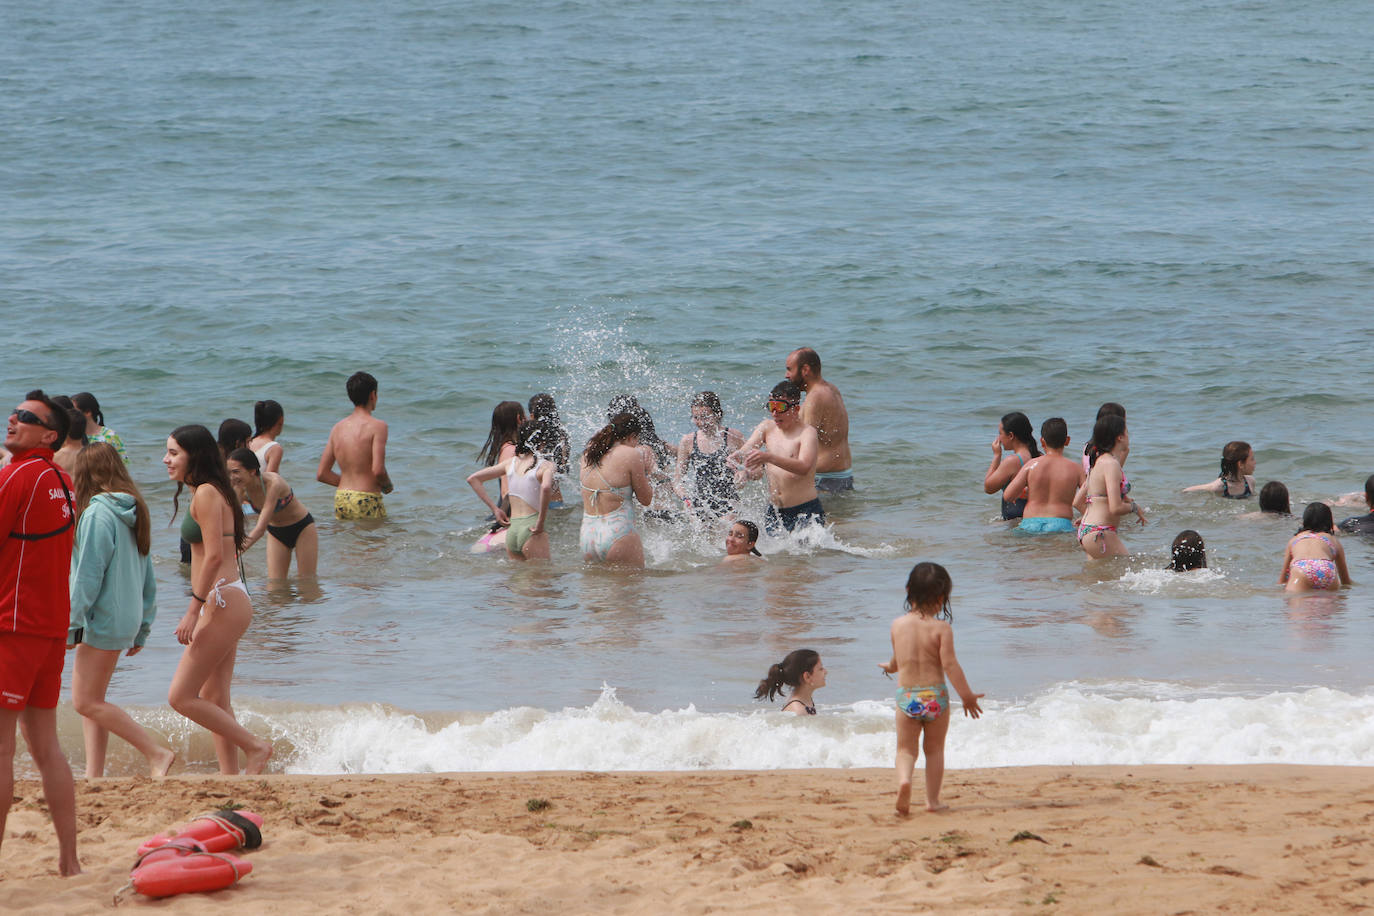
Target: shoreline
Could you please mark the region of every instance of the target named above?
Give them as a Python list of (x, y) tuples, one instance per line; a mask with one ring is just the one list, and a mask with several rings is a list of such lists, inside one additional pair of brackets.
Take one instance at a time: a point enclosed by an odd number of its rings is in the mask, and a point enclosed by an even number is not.
[[(244, 854), (255, 870), (237, 886), (207, 896), (229, 904), (276, 905), (295, 913), (436, 911), (605, 913), (836, 912), (899, 906), (903, 911), (1133, 913), (1241, 911), (1296, 912), (1374, 906), (1374, 786), (1365, 767), (1255, 764), (998, 768), (947, 771), (942, 799), (951, 809), (930, 815), (923, 809), (919, 767), (911, 817), (893, 814), (894, 776), (890, 769), (743, 771), (474, 773), (256, 777), (180, 776), (160, 781), (131, 776), (76, 782), (82, 876), (56, 876), (56, 844), (36, 780), (18, 780), (0, 860), (0, 875), (10, 912), (65, 913), (110, 908), (144, 838), (234, 801), (263, 816), (263, 847)], [(160, 904), (174, 910), (206, 905), (205, 895), (191, 894)], [(124, 907), (147, 903), (126, 895)]]

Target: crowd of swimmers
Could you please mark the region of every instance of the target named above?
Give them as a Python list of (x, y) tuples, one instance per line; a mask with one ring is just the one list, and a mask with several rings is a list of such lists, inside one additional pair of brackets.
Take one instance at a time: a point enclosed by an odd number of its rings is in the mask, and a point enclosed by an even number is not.
[[(1134, 516), (1142, 527), (1148, 521), (1144, 509), (1133, 496), (1124, 467), (1131, 449), (1124, 406), (1109, 401), (1099, 409), (1091, 437), (1078, 461), (1064, 455), (1070, 441), (1066, 422), (1057, 416), (1042, 423), (1038, 447), (1027, 415), (1016, 411), (1003, 416), (992, 444), (993, 457), (984, 479), (985, 493), (1000, 493), (1002, 519), (1018, 520), (1017, 531), (1030, 534), (1073, 533), (1086, 556), (1093, 560), (1129, 554), (1117, 530), (1122, 518)], [(1331, 507), (1328, 502), (1314, 502), (1305, 508), (1298, 533), (1288, 543), (1278, 581), (1289, 591), (1329, 590), (1352, 584)], [(1288, 490), (1282, 482), (1272, 481), (1259, 488), (1254, 477), (1256, 460), (1253, 448), (1245, 441), (1231, 441), (1223, 447), (1217, 479), (1185, 488), (1184, 492), (1206, 492), (1225, 499), (1240, 500), (1257, 497), (1261, 513), (1291, 515)], [(1170, 569), (1178, 572), (1206, 567), (1205, 543), (1199, 533), (1190, 529), (1181, 532), (1172, 543)], [(1367, 479), (1363, 497), (1370, 514), (1345, 519), (1338, 527), (1346, 532), (1374, 534), (1374, 478)], [(1358, 497), (1342, 497), (1342, 503)]]

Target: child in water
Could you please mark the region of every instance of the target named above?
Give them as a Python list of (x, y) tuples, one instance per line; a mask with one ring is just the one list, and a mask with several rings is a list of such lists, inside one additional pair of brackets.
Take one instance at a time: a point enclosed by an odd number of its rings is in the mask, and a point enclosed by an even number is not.
[(1255, 491), (1255, 481), (1253, 474), (1256, 466), (1256, 462), (1253, 450), (1249, 444), (1243, 441), (1233, 441), (1226, 444), (1221, 456), (1219, 477), (1209, 483), (1187, 487), (1184, 492), (1206, 491), (1229, 499), (1249, 499)]
[(982, 711), (978, 701), (984, 694), (973, 694), (955, 654), (951, 624), (952, 612), (949, 600), (953, 581), (941, 565), (924, 561), (913, 568), (907, 581), (906, 613), (894, 620), (891, 626), (892, 658), (879, 666), (887, 675), (898, 674), (896, 723), (897, 735), (896, 767), (897, 783), (896, 812), (903, 817), (909, 813), (912, 776), (918, 750), (918, 741), (924, 731), (926, 807), (931, 812), (947, 808), (938, 801), (944, 774), (944, 747), (950, 720), (946, 674), (961, 698), (964, 714), (977, 719)]
[(1344, 549), (1334, 531), (1334, 522), (1330, 507), (1323, 503), (1317, 502), (1308, 505), (1303, 513), (1301, 530), (1288, 542), (1279, 582), (1289, 592), (1316, 590), (1338, 590), (1344, 585), (1353, 584), (1348, 571)]
[(1205, 542), (1199, 533), (1191, 529), (1186, 529), (1176, 536), (1171, 547), (1171, 561), (1167, 569), (1174, 571), (1184, 571), (1207, 568)]
[(791, 652), (779, 663), (771, 666), (765, 678), (759, 682), (754, 698), (759, 700), (765, 696), (770, 702), (788, 686), (793, 688), (790, 696), (781, 711), (797, 715), (816, 715), (816, 710), (812, 695), (815, 690), (826, 685), (826, 669), (822, 666), (819, 653), (808, 649), (798, 649)]
[(759, 532), (757, 527), (754, 523), (747, 521), (736, 521), (731, 526), (725, 539), (726, 555), (722, 563), (735, 563), (763, 557), (756, 547)]

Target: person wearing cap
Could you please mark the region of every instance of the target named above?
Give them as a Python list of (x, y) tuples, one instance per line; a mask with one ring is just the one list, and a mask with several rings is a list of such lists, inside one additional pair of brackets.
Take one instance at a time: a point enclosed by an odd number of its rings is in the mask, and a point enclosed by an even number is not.
[(21, 726), (29, 752), (41, 775), (45, 802), (59, 841), (59, 873), (65, 877), (81, 873), (76, 850), (75, 796), (71, 769), (59, 743), (56, 715), (66, 651), (70, 606), (68, 583), (75, 525), (74, 500), (70, 478), (54, 462), (54, 449), (67, 439), (69, 415), (40, 390), (34, 390), (8, 416), (4, 446), (14, 457), (0, 472), (0, 841), (13, 798), (16, 729)]
[(743, 465), (746, 476), (755, 479), (766, 474), (770, 503), (765, 515), (765, 528), (772, 535), (785, 528), (788, 532), (812, 525), (824, 525), (825, 516), (816, 486), (815, 475), (819, 450), (817, 430), (801, 420), (801, 389), (789, 379), (774, 385), (767, 406), (771, 418), (760, 423), (733, 458)]

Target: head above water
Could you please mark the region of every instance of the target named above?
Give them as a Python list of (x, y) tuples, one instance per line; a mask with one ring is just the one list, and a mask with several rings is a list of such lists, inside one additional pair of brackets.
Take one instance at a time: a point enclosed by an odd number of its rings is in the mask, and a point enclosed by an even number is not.
[(590, 438), (583, 454), (584, 458), (589, 467), (599, 467), (602, 460), (615, 445), (633, 437), (638, 437), (642, 431), (639, 418), (634, 413), (624, 412), (613, 417), (609, 423)]
[(378, 384), (377, 379), (367, 372), (359, 371), (350, 376), (346, 383), (346, 388), (350, 401), (356, 406), (368, 406), (372, 397), (378, 390)]
[(1374, 475), (1370, 475), (1367, 479), (1364, 486), (1365, 499), (1370, 508), (1374, 510)]
[(502, 447), (508, 443), (514, 443), (517, 432), (526, 419), (524, 408), (518, 401), (507, 400), (498, 403), (493, 410), (488, 437), (478, 455), (479, 460), (486, 466), (494, 465), (498, 461)]
[(252, 427), (245, 421), (233, 418), (223, 420), (219, 427), (217, 441), (222, 454), (227, 456), (236, 449), (245, 448), (252, 437), (253, 433)]
[(1251, 454), (1252, 448), (1247, 442), (1236, 440), (1228, 443), (1224, 446), (1220, 462), (1221, 476), (1227, 479), (1236, 479), (1240, 474), (1240, 467)]
[(530, 398), (527, 405), (528, 417), (532, 420), (549, 419), (555, 422), (559, 422), (559, 416), (555, 401), (552, 395), (547, 393), (539, 393)]
[[(768, 405), (770, 413), (777, 415), (789, 412), (801, 406), (802, 390), (798, 385), (790, 380), (785, 379), (774, 386), (771, 390)], [(784, 404), (786, 409), (780, 409)]]
[(1290, 497), (1288, 489), (1281, 481), (1270, 481), (1261, 488), (1258, 499), (1261, 512), (1280, 513), (1284, 515), (1291, 515)]
[(104, 425), (104, 419), (99, 403), (93, 394), (86, 392), (81, 392), (71, 396), (72, 403), (88, 417), (92, 419), (100, 426)]
[(1322, 533), (1334, 533), (1334, 520), (1330, 507), (1320, 501), (1309, 504), (1305, 509), (1302, 518), (1300, 532), (1307, 531)]
[(758, 526), (752, 522), (743, 520), (736, 520), (732, 525), (727, 537), (727, 554), (742, 554), (746, 553), (756, 556), (761, 556), (756, 546), (759, 534)]
[(690, 405), (695, 423), (699, 412), (710, 416), (714, 421), (714, 425), (719, 425), (723, 418), (723, 407), (719, 398), (713, 391), (700, 391), (693, 397)]
[(950, 602), (950, 596), (952, 592), (952, 581), (950, 575), (942, 565), (931, 562), (920, 562), (915, 565), (909, 575), (906, 587), (906, 597), (904, 605), (907, 611), (930, 612), (937, 619), (952, 620), (952, 608)]
[(1000, 421), (1003, 431), (1018, 443), (1027, 447), (1030, 451), (1033, 457), (1038, 456), (1040, 453), (1035, 441), (1033, 429), (1031, 422), (1026, 415), (1020, 412), (1014, 411), (1004, 415)]
[(1094, 426), (1090, 453), (1090, 462), (1094, 463), (1099, 455), (1111, 452), (1116, 446), (1121, 437), (1127, 433), (1126, 421), (1122, 416), (1110, 414), (1096, 421)]
[(820, 357), (814, 349), (808, 347), (804, 347), (793, 351), (788, 356), (785, 363), (786, 377), (804, 390), (809, 387), (810, 383), (822, 377), (822, 369)]
[(1168, 569), (1175, 571), (1184, 571), (1207, 567), (1205, 544), (1201, 535), (1192, 529), (1186, 529), (1178, 534), (1171, 545), (1171, 561)]
[(1063, 418), (1053, 417), (1043, 421), (1041, 429), (1041, 438), (1047, 448), (1062, 449), (1068, 444), (1069, 440), (1067, 424)]
[(771, 701), (787, 687), (800, 687), (816, 669), (820, 661), (820, 655), (812, 649), (797, 649), (787, 654), (781, 662), (770, 666), (767, 676), (759, 682), (754, 696), (756, 700), (766, 698)]
[(279, 422), (283, 420), (284, 412), (281, 405), (273, 399), (255, 401), (254, 410), (255, 435), (262, 435), (273, 430)]

